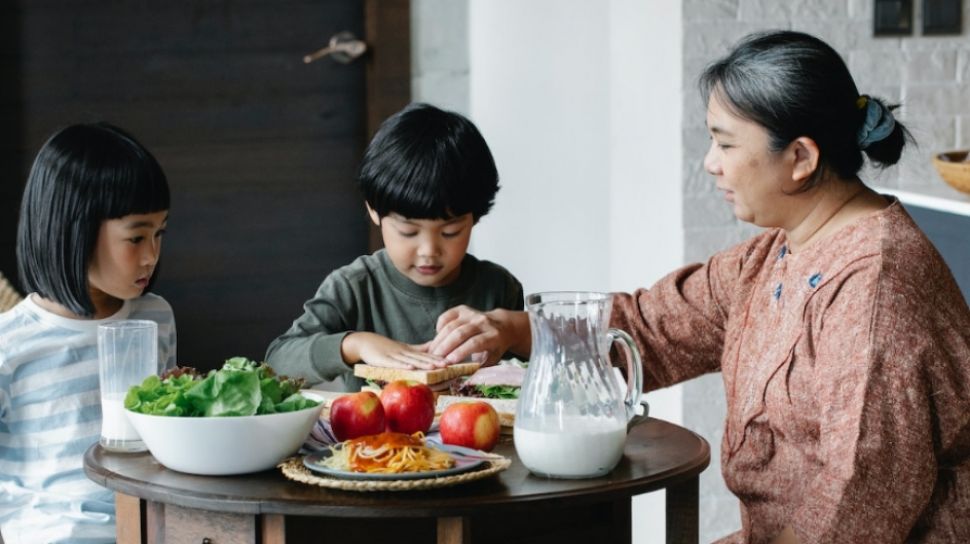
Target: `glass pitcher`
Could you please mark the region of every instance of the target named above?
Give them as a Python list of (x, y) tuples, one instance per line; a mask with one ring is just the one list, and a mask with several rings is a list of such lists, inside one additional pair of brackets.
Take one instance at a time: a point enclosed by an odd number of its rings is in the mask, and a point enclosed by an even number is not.
[[(635, 414), (640, 401), (643, 383), (640, 355), (630, 336), (623, 331), (609, 328), (612, 296), (605, 293), (583, 292), (548, 292), (528, 295), (526, 303), (532, 330), (532, 353), (519, 398), (514, 430), (514, 443), (519, 458), (530, 471), (541, 476), (560, 478), (582, 478), (603, 476), (614, 468), (622, 456), (628, 422)], [(624, 388), (618, 369), (614, 370), (609, 359), (609, 349), (616, 341), (627, 356), (629, 378)]]

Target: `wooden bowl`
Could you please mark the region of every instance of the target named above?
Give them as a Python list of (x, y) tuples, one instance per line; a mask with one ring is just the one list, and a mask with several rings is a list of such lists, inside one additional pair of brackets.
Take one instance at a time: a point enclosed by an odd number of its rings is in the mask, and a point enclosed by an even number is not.
[(970, 194), (970, 161), (968, 161), (968, 155), (970, 151), (964, 150), (941, 153), (934, 156), (932, 161), (936, 169), (945, 182), (959, 191)]

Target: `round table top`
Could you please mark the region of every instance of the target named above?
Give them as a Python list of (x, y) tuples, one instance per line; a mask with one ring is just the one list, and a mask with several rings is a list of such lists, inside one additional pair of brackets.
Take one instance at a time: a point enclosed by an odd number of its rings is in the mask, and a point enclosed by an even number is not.
[(703, 438), (688, 430), (663, 420), (649, 418), (630, 429), (621, 461), (611, 473), (601, 478), (568, 480), (533, 476), (517, 458), (510, 437), (504, 436), (494, 452), (513, 458), (511, 467), (493, 477), (440, 489), (396, 492), (361, 492), (334, 490), (288, 480), (279, 469), (238, 476), (198, 476), (170, 470), (161, 465), (148, 453), (129, 454), (108, 452), (96, 444), (84, 456), (84, 470), (91, 480), (111, 490), (153, 501), (222, 512), (347, 517), (433, 517), (466, 515), (483, 508), (515, 507), (525, 504), (551, 507), (614, 500), (667, 487), (696, 476), (708, 466), (710, 459), (709, 445)]

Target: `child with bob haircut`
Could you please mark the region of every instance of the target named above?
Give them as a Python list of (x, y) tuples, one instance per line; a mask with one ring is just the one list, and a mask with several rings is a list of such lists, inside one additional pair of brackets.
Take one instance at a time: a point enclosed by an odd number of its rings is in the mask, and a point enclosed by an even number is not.
[(98, 324), (121, 319), (150, 319), (158, 324), (159, 371), (174, 367), (176, 348), (175, 326), (171, 306), (159, 296), (147, 293), (154, 280), (170, 202), (168, 183), (156, 159), (132, 137), (114, 126), (102, 123), (69, 126), (55, 133), (41, 148), (31, 168), (24, 193), (18, 227), (17, 254), (20, 277), (27, 296), (17, 306), (0, 315), (0, 531), (6, 544), (65, 542), (107, 543), (115, 541), (115, 510), (112, 492), (88, 480), (82, 469), (83, 453), (100, 439), (101, 415), (97, 338)]
[(365, 153), (358, 180), (370, 218), (380, 229), (385, 247), (331, 273), (304, 307), (304, 313), (268, 347), (267, 360), (279, 372), (317, 383), (343, 377), (347, 390), (357, 390), (363, 382), (353, 376), (353, 365), (361, 362), (384, 367), (428, 369), (447, 365), (443, 358), (430, 354), (423, 344), (435, 337), (437, 319), (443, 311), (461, 304), (485, 311), (500, 308), (518, 310), (524, 308), (521, 283), (504, 268), (466, 253), (473, 227), (490, 210), (499, 187), (497, 170), (489, 148), (476, 127), (466, 117), (425, 104), (412, 104), (383, 122)]

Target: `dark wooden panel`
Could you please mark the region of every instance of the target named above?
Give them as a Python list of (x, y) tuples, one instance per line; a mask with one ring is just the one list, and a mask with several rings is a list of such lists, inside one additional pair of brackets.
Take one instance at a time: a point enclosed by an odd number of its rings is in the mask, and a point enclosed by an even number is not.
[(409, 18), (410, 4), (408, 0), (366, 0), (366, 38), (371, 47), (371, 59), (367, 67), (368, 87), (367, 126), (368, 134), (373, 135), (382, 121), (406, 105), (410, 100), (410, 49), (400, 45), (410, 43), (410, 25), (402, 25), (397, 22), (404, 18)]
[[(368, 519), (342, 518), (324, 518), (304, 516), (286, 516), (286, 544), (319, 544), (324, 541), (320, 535), (340, 535), (340, 544), (375, 544), (379, 543), (408, 544), (431, 544), (435, 542), (436, 524), (433, 518), (418, 519), (408, 518)], [(489, 543), (483, 539), (482, 543)]]
[[(321, 534), (341, 534), (341, 544), (367, 544), (392, 542), (396, 544), (427, 544), (453, 542), (520, 544), (596, 544), (630, 542), (630, 515), (615, 511), (624, 507), (627, 512), (631, 504), (628, 499), (619, 501), (619, 508), (613, 503), (584, 504), (580, 506), (563, 504), (551, 507), (553, 512), (536, 510), (532, 505), (495, 511), (483, 506), (478, 512), (463, 518), (414, 519), (410, 518), (359, 519), (355, 518), (288, 516), (286, 520), (287, 544), (317, 544)], [(446, 522), (442, 520), (463, 520), (461, 526)]]
[(195, 56), (219, 52), (245, 53), (279, 49), (297, 49), (324, 45), (329, 36), (341, 30), (351, 30), (360, 35), (363, 29), (360, 1), (354, 0), (254, 0), (185, 0), (158, 2), (122, 0), (75, 2), (53, 0), (40, 2), (18, 3), (8, 13), (20, 18), (25, 36), (46, 36), (53, 39), (36, 43), (32, 49), (21, 51), (20, 55), (30, 58), (70, 54), (77, 57), (115, 54), (119, 51), (138, 53), (161, 51)]
[[(178, 328), (180, 359), (208, 369), (235, 353), (261, 359), (270, 340), (287, 328), (327, 273), (367, 251), (368, 225), (354, 179), (374, 110), (386, 116), (409, 102), (409, 3), (401, 0), (375, 3), (366, 8), (380, 21), (383, 54), (373, 54), (355, 64), (343, 65), (327, 60), (304, 66), (301, 56), (324, 45), (334, 33), (347, 29), (363, 37), (365, 3), (357, 0), (247, 0), (147, 2), (122, 0), (21, 0), (0, 6), (0, 73), (9, 84), (0, 87), (0, 119), (5, 125), (0, 145), (0, 270), (13, 277), (16, 216), (28, 166), (40, 145), (54, 129), (74, 122), (106, 120), (129, 130), (157, 156), (170, 181), (173, 195), (169, 232), (162, 255), (162, 271), (155, 289), (174, 306)], [(367, 107), (368, 96), (386, 96), (378, 110)], [(368, 85), (387, 85), (388, 91), (367, 92)]]
[[(19, 289), (19, 283), (15, 257), (16, 229), (19, 207), (25, 175), (24, 154), (19, 150), (22, 144), (20, 139), (24, 129), (20, 111), (12, 109), (0, 115), (0, 122), (3, 128), (0, 132), (0, 271)], [(5, 103), (5, 98), (18, 91), (17, 83), (20, 79), (21, 67), (18, 57), (11, 57), (0, 61), (0, 81), (4, 82), (0, 87), (0, 104)], [(17, 51), (20, 47), (20, 28), (18, 16), (5, 13), (0, 16), (0, 52)]]
[[(377, 130), (381, 122), (410, 102), (410, 48), (403, 45), (410, 43), (410, 25), (402, 25), (397, 22), (404, 18), (410, 18), (410, 0), (365, 0), (366, 39), (371, 48), (370, 61), (367, 66), (367, 135), (372, 136)], [(371, 251), (381, 248), (383, 243), (379, 228), (370, 223), (368, 246)]]
[(907, 210), (916, 222), (937, 248), (950, 268), (965, 298), (970, 302), (970, 233), (970, 217), (938, 211), (911, 205), (905, 205)]

